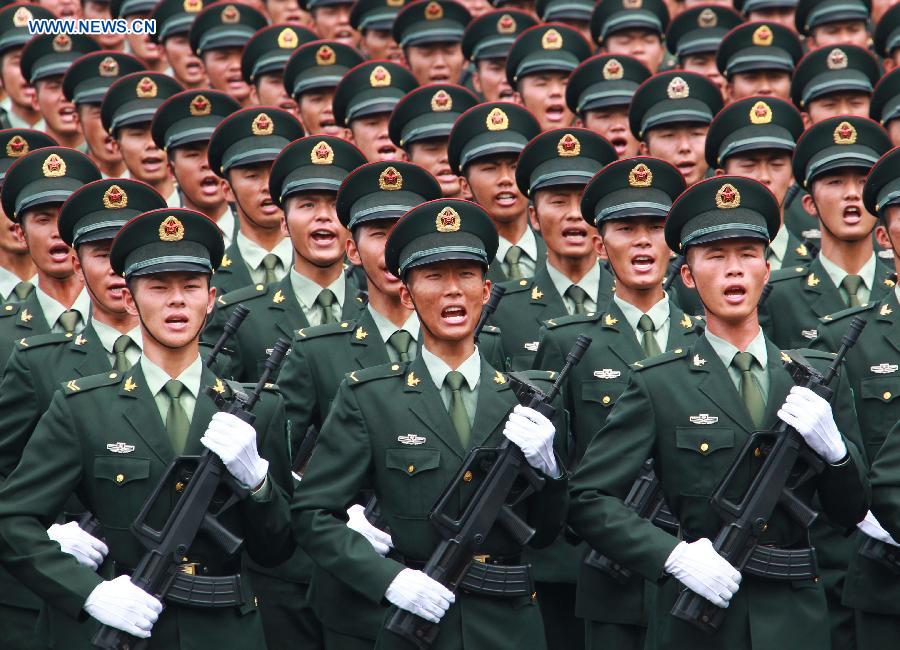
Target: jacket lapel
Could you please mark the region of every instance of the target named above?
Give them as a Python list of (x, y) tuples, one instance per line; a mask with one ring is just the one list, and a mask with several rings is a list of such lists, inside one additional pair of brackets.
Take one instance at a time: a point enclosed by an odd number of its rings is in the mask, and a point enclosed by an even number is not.
[(667, 344), (667, 349), (674, 349), (680, 346), (687, 345), (691, 345), (698, 335), (698, 330), (701, 326), (701, 321), (692, 318), (675, 305), (670, 300), (670, 323)]
[(404, 393), (409, 396), (409, 409), (413, 416), (419, 420), (433, 433), (457, 456), (461, 459), (466, 455), (461, 443), (437, 388), (433, 383), (420, 355), (408, 365), (404, 381)]
[(354, 331), (350, 338), (351, 352), (359, 368), (365, 368), (390, 362), (385, 343), (381, 340), (381, 336), (375, 323), (368, 309), (364, 309), (360, 314)]
[(118, 396), (124, 402), (123, 409), (125, 418), (138, 435), (164, 464), (168, 464), (174, 457), (174, 451), (154, 399), (149, 390), (139, 362), (125, 374), (125, 379), (120, 385)]
[(749, 433), (755, 429), (749, 414), (726, 368), (705, 336), (700, 336), (693, 349), (694, 355), (691, 361), (690, 367), (692, 371), (706, 374), (700, 381), (699, 388), (715, 405), (726, 413), (742, 428)]
[(877, 309), (877, 320), (885, 323), (886, 327), (882, 328), (883, 333), (883, 337), (888, 344), (900, 353), (900, 338), (897, 337), (897, 319), (899, 307), (895, 291), (891, 291), (882, 301), (881, 305)]
[(532, 286), (530, 303), (534, 308), (535, 319), (540, 326), (546, 320), (561, 316), (569, 315), (563, 300), (552, 281), (547, 270), (546, 263), (542, 263), (537, 269)]
[(20, 330), (19, 333), (24, 337), (50, 332), (51, 326), (47, 321), (42, 309), (38, 300), (36, 291), (32, 291), (30, 295), (20, 304), (18, 313), (15, 317), (15, 325)]
[(309, 327), (309, 323), (298, 302), (288, 273), (284, 278), (274, 285), (269, 293), (270, 297), (267, 307), (271, 320), (282, 333), (286, 336), (288, 341), (292, 339), (298, 329)]
[(882, 263), (880, 259), (876, 256), (876, 269), (873, 286), (870, 293), (869, 302), (875, 302), (880, 300), (889, 293), (893, 293), (896, 282), (893, 275), (893, 270)]
[(202, 373), (199, 394), (198, 394), (184, 451), (185, 455), (199, 455), (204, 448), (200, 441), (206, 430), (212, 417), (218, 410), (213, 400), (206, 393), (206, 387), (214, 389), (224, 388), (223, 382), (208, 368), (204, 367)]
[(486, 360), (482, 358), (475, 419), (473, 425), (470, 446), (474, 447), (483, 446), (492, 433), (508, 415), (511, 408), (508, 398), (504, 393), (509, 390), (509, 382), (503, 374), (493, 368)]
[(842, 310), (846, 307), (841, 298), (839, 291), (822, 265), (818, 255), (810, 265), (806, 276), (803, 282), (803, 290), (814, 313), (820, 317)]
[(768, 338), (766, 342), (767, 352), (767, 371), (769, 379), (769, 387), (764, 422), (764, 426), (771, 427), (777, 423), (777, 413), (794, 384), (790, 375), (784, 367), (781, 352)]
[(78, 376), (82, 377), (106, 371), (110, 369), (106, 353), (90, 320), (84, 329), (71, 343), (71, 348), (78, 358), (75, 362), (73, 369)]
[(607, 312), (600, 317), (600, 325), (606, 336), (614, 334), (608, 347), (622, 362), (626, 367), (637, 361), (641, 360), (645, 355), (620, 308), (614, 301), (610, 299), (607, 306)]

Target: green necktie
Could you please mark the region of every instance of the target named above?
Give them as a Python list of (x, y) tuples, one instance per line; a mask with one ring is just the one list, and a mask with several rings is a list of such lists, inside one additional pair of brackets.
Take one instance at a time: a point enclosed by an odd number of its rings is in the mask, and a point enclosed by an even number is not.
[(569, 286), (565, 293), (575, 304), (574, 312), (573, 313), (577, 315), (586, 313), (585, 302), (589, 297), (586, 291), (580, 287), (574, 284)]
[(328, 324), (337, 322), (332, 311), (332, 306), (336, 299), (334, 293), (329, 289), (323, 289), (317, 297), (315, 303), (319, 305), (322, 311), (321, 324)]
[(523, 278), (524, 274), (520, 264), (520, 259), (524, 251), (518, 246), (511, 246), (507, 252), (505, 258), (508, 268), (507, 276), (509, 280), (517, 280)]
[(184, 389), (182, 382), (173, 379), (166, 382), (163, 389), (169, 397), (169, 406), (166, 417), (165, 426), (174, 450), (177, 455), (182, 453), (186, 444), (190, 424), (185, 410), (181, 402), (180, 397)]
[(412, 339), (411, 334), (404, 330), (397, 330), (388, 338), (388, 343), (397, 353), (400, 362), (406, 362), (410, 361), (409, 350)]
[(732, 363), (741, 372), (739, 391), (756, 428), (761, 427), (764, 420), (766, 403), (760, 387), (750, 370), (755, 362), (753, 355), (747, 352), (737, 352), (734, 357)]
[(26, 299), (30, 294), (34, 287), (32, 283), (28, 281), (21, 281), (14, 287), (13, 291), (18, 301), (22, 301)]
[(861, 302), (858, 293), (863, 284), (863, 280), (861, 276), (857, 275), (847, 274), (841, 283), (841, 288), (843, 288), (847, 295), (848, 299), (848, 307), (856, 307), (861, 305)]
[(114, 364), (114, 368), (117, 372), (122, 373), (130, 369), (131, 365), (125, 354), (127, 350), (132, 343), (132, 339), (127, 335), (123, 334), (116, 339), (113, 346)]
[(262, 261), (262, 265), (265, 270), (265, 276), (264, 280), (265, 284), (271, 284), (278, 281), (275, 271), (279, 260), (275, 254), (270, 253), (265, 255)]
[(57, 321), (65, 333), (74, 333), (76, 327), (80, 318), (79, 312), (74, 310), (66, 310), (59, 316)]
[(461, 392), (461, 388), (465, 380), (463, 374), (458, 371), (450, 371), (446, 376), (444, 382), (451, 389), (451, 397), (449, 405), (449, 415), (461, 441), (463, 449), (467, 449), (468, 447), (471, 435), (471, 426), (468, 414), (465, 408)]
[(649, 315), (643, 313), (638, 322), (638, 326), (642, 333), (641, 347), (647, 358), (661, 354), (661, 351), (655, 336), (655, 330), (653, 321)]

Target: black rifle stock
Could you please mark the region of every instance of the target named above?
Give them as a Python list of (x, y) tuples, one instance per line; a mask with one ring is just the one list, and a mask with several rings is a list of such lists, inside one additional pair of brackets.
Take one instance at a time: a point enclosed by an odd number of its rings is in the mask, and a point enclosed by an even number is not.
[[(709, 500), (725, 524), (714, 540), (714, 549), (738, 571), (743, 572), (755, 549), (759, 538), (765, 530), (777, 506), (781, 505), (797, 522), (807, 528), (812, 525), (818, 514), (796, 496), (794, 490), (825, 469), (825, 462), (809, 448), (800, 434), (780, 419), (773, 431), (754, 431)], [(793, 358), (786, 365), (797, 385), (803, 385), (829, 400), (833, 391), (827, 386), (837, 373), (845, 356), (855, 343), (867, 321), (856, 316), (843, 337), (841, 346), (831, 365), (823, 375), (800, 359)], [(671, 610), (672, 614), (709, 634), (715, 633), (722, 624), (727, 610), (719, 607), (692, 591), (683, 589)], [(725, 495), (747, 461), (761, 445), (769, 449), (765, 460), (737, 502)], [(792, 480), (798, 461), (803, 464), (799, 468), (804, 470), (800, 476)]]
[[(131, 576), (131, 582), (156, 598), (163, 601), (179, 569), (182, 557), (188, 553), (199, 532), (203, 530), (229, 555), (237, 553), (244, 542), (220, 523), (216, 516), (246, 496), (249, 491), (233, 479), (219, 456), (205, 449), (198, 457), (183, 456), (172, 462), (151, 495), (146, 500), (131, 527), (132, 531), (147, 551), (143, 556)], [(253, 410), (270, 378), (275, 375), (289, 347), (289, 342), (279, 338), (266, 362), (260, 379), (249, 396), (236, 390), (229, 396), (210, 390), (210, 394), (220, 411), (229, 413), (252, 425), (256, 419)], [(161, 529), (156, 529), (147, 523), (151, 510), (160, 498), (167, 498), (176, 473), (184, 461), (197, 460), (194, 472)], [(109, 650), (140, 650), (146, 647), (147, 640), (138, 639), (114, 627), (102, 625), (93, 638), (93, 646)], [(221, 484), (227, 485), (232, 494), (214, 513), (210, 507)]]
[[(454, 480), (447, 486), (433, 507), (429, 518), (443, 538), (422, 571), (455, 593), (475, 555), (484, 543), (495, 524), (499, 522), (516, 542), (525, 546), (536, 532), (513, 511), (512, 507), (543, 487), (544, 480), (527, 462), (518, 446), (505, 441), (497, 448), (475, 448), (469, 452)], [(547, 394), (515, 372), (507, 375), (518, 401), (550, 418), (556, 414), (552, 403), (569, 372), (580, 360), (592, 340), (581, 335), (566, 358), (566, 363)], [(431, 647), (439, 633), (439, 626), (405, 610), (393, 606), (387, 620), (386, 628), (423, 650)], [(473, 478), (482, 478), (458, 516), (452, 515), (454, 503), (458, 502), (460, 486), (473, 483)], [(516, 486), (520, 486), (513, 503), (507, 502)]]
[(680, 276), (680, 269), (684, 264), (686, 260), (684, 255), (677, 255), (671, 263), (672, 272), (665, 280), (663, 284), (663, 290), (667, 291), (670, 289), (676, 278)]

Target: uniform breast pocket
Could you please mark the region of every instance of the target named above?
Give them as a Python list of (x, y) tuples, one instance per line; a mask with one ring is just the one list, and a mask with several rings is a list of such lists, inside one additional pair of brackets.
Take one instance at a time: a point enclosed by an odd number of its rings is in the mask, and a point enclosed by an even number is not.
[(439, 479), (440, 451), (435, 449), (398, 448), (386, 450), (385, 462), (387, 482), (384, 499), (392, 509), (396, 508), (396, 515), (417, 516), (427, 514), (443, 487)]
[(675, 432), (678, 461), (678, 474), (676, 479), (680, 486), (679, 493), (691, 496), (709, 496), (733, 461), (733, 450), (735, 443), (734, 430), (727, 428), (697, 427), (678, 427)]
[(127, 457), (97, 456), (94, 462), (94, 474), (97, 496), (93, 505), (96, 514), (104, 526), (115, 528), (127, 528), (131, 524), (152, 489), (147, 480), (150, 476), (150, 460), (145, 458)]
[(900, 375), (889, 377), (871, 377), (864, 379), (860, 382), (860, 395), (863, 405), (859, 413), (862, 432), (867, 448), (877, 450), (883, 442), (889, 430), (896, 424), (900, 410)]
[(581, 391), (581, 399), (586, 402), (598, 404), (602, 409), (607, 410), (613, 406), (624, 391), (627, 385), (625, 381), (592, 380), (582, 382)]

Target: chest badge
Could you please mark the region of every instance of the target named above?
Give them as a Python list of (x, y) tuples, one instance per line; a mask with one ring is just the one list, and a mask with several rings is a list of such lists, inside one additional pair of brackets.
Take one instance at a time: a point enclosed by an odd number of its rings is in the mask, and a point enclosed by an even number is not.
[(523, 346), (525, 350), (532, 352), (537, 352), (539, 347), (539, 341), (534, 341), (530, 342), (525, 342)]
[(898, 365), (894, 364), (885, 363), (881, 363), (870, 367), (870, 371), (876, 374), (890, 374), (896, 372), (898, 369)]
[(709, 425), (714, 424), (718, 422), (719, 418), (715, 416), (711, 416), (705, 413), (701, 413), (697, 415), (689, 417), (690, 422), (694, 424), (703, 425)]
[(415, 434), (408, 434), (406, 435), (402, 435), (397, 437), (398, 442), (405, 445), (417, 446), (425, 443), (427, 439), (425, 437), (419, 436)]
[(817, 329), (811, 329), (807, 330), (802, 330), (801, 335), (805, 338), (810, 340), (815, 339), (818, 335)]
[(122, 442), (116, 442), (114, 443), (110, 443), (106, 445), (107, 450), (113, 453), (121, 454), (125, 454), (133, 452), (135, 450), (135, 446)]
[(593, 372), (593, 376), (598, 379), (602, 379), (606, 380), (611, 379), (615, 379), (621, 376), (621, 371), (614, 370), (609, 368), (605, 368)]

